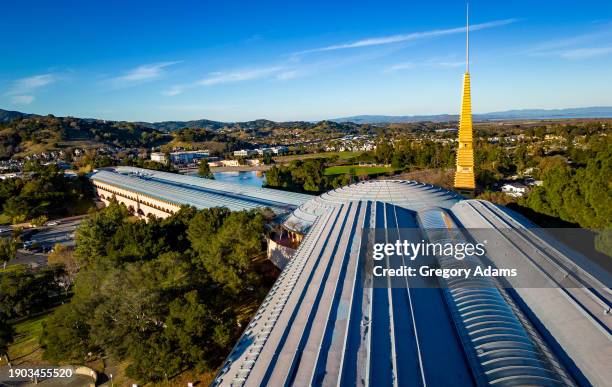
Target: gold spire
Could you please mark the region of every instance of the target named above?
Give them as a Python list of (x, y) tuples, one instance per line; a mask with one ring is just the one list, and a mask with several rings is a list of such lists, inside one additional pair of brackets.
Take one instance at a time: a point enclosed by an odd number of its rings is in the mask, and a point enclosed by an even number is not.
[(463, 78), (463, 92), (461, 106), (460, 121), (458, 135), (458, 144), (456, 166), (455, 180), (454, 184), (456, 189), (471, 190), (475, 190), (474, 163), (473, 138), (473, 131), (471, 107), (470, 81), (469, 66), (469, 8), (466, 8), (466, 71)]

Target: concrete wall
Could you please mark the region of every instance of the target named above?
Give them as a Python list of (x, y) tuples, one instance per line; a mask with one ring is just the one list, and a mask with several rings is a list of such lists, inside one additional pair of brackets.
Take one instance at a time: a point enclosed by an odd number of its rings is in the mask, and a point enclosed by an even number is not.
[(164, 201), (145, 195), (94, 180), (93, 182), (97, 196), (107, 205), (114, 196), (118, 202), (124, 204), (133, 215), (146, 219), (150, 215), (160, 218), (166, 218), (176, 212), (180, 209), (180, 205)]
[(269, 260), (276, 266), (280, 269), (283, 270), (295, 254), (296, 250), (279, 244), (271, 239), (267, 238), (268, 245), (267, 254)]

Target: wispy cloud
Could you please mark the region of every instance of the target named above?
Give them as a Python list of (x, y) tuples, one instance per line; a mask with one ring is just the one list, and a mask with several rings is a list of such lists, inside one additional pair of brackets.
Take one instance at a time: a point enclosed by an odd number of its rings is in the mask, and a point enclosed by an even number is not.
[(209, 73), (206, 77), (189, 84), (181, 84), (175, 85), (161, 93), (167, 96), (175, 96), (181, 94), (186, 91), (198, 87), (208, 87), (223, 84), (234, 83), (262, 79), (271, 79), (286, 80), (291, 79), (297, 76), (297, 71), (282, 65), (272, 66), (222, 71)]
[(169, 89), (161, 93), (164, 95), (169, 96), (174, 96), (178, 95), (182, 93), (187, 89), (189, 88), (189, 85), (176, 85), (174, 86), (173, 86)]
[(11, 95), (27, 93), (31, 92), (42, 87), (50, 84), (56, 81), (56, 76), (52, 74), (40, 74), (42, 75), (37, 75), (19, 79), (14, 82), (13, 86), (9, 90), (7, 94)]
[(57, 81), (57, 76), (49, 73), (47, 74), (41, 74), (23, 78), (16, 80), (5, 94), (6, 96), (10, 96), (12, 104), (31, 104), (35, 99), (34, 93), (38, 90)]
[(456, 61), (454, 60), (450, 60), (431, 59), (420, 62), (408, 62), (398, 63), (390, 66), (383, 70), (386, 73), (407, 70), (411, 70), (419, 67), (450, 68), (465, 66), (465, 61), (461, 60)]
[(393, 72), (405, 70), (413, 69), (417, 67), (415, 63), (411, 62), (403, 62), (405, 63), (400, 63), (389, 66), (385, 71), (388, 72)]
[(465, 61), (440, 61), (442, 62), (437, 62), (437, 64), (438, 66), (443, 67), (452, 68), (465, 66)]
[(566, 38), (547, 41), (537, 44), (523, 51), (522, 53), (531, 56), (554, 56), (566, 59), (586, 59), (606, 55), (612, 53), (612, 46), (609, 45), (610, 37), (612, 37), (612, 23), (597, 31), (581, 34)]
[(169, 61), (165, 62), (162, 62), (142, 65), (130, 70), (124, 74), (113, 79), (113, 81), (120, 83), (131, 83), (148, 81), (156, 79), (162, 76), (165, 68), (182, 62), (180, 61)]
[(31, 104), (35, 99), (36, 98), (32, 95), (18, 95), (11, 97), (11, 101), (13, 104), (26, 105)]
[(276, 76), (277, 79), (282, 80), (288, 80), (296, 78), (300, 75), (300, 71), (299, 71), (295, 69), (291, 69), (293, 70), (289, 70), (281, 72)]
[[(393, 43), (398, 43), (465, 32), (465, 27), (435, 30), (388, 36), (384, 37), (369, 38), (343, 44), (329, 46), (300, 51), (292, 54), (284, 61), (279, 64), (261, 67), (228, 70), (209, 73), (206, 77), (190, 83), (177, 84), (162, 92), (165, 96), (177, 96), (191, 89), (199, 87), (209, 87), (218, 85), (265, 79), (273, 79), (283, 81), (305, 76), (358, 62), (366, 61), (387, 55), (391, 52), (397, 50), (397, 46), (390, 46)], [(370, 46), (389, 46), (374, 52), (367, 54), (345, 56), (331, 61), (327, 60), (302, 64), (301, 54), (365, 47)], [(470, 30), (479, 30), (507, 25), (515, 22), (519, 19), (504, 19), (470, 26)], [(388, 71), (395, 71), (414, 67), (414, 64), (403, 63), (392, 67)], [(455, 62), (440, 62), (437, 66), (446, 67), (455, 67)]]
[(525, 51), (525, 53), (538, 55), (539, 54), (544, 54), (552, 52), (558, 52), (559, 49), (563, 49), (569, 47), (586, 44), (612, 34), (611, 30), (606, 29), (600, 31), (592, 32), (576, 35), (570, 37), (546, 41), (538, 43)]
[(612, 53), (612, 46), (610, 47), (602, 47), (582, 48), (572, 49), (561, 52), (560, 54), (563, 58), (572, 59), (582, 59), (595, 57), (605, 55)]
[(224, 72), (216, 72), (212, 73), (207, 77), (199, 81), (198, 84), (204, 86), (210, 86), (218, 84), (244, 81), (267, 78), (278, 74), (285, 70), (285, 67), (279, 66), (273, 66), (271, 67), (256, 68)]
[[(417, 40), (461, 33), (465, 32), (465, 27), (456, 27), (458, 28), (441, 29), (386, 36), (368, 38), (346, 43), (316, 48), (295, 52), (294, 55), (298, 55), (312, 53), (348, 49), (391, 44)], [(471, 25), (469, 30), (474, 31), (508, 25), (519, 21), (516, 19), (512, 18)]]

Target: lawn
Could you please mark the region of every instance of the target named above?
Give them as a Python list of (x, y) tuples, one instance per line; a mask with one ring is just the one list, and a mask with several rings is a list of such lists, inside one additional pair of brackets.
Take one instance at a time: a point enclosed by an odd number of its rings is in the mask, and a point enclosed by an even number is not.
[(373, 175), (391, 172), (395, 172), (395, 169), (392, 167), (373, 167), (354, 165), (343, 165), (337, 166), (328, 167), (323, 174), (328, 175), (348, 174), (353, 170), (356, 175), (361, 175), (365, 174), (369, 175)]
[(289, 162), (295, 160), (301, 160), (315, 158), (331, 158), (337, 155), (339, 159), (344, 160), (359, 156), (362, 152), (355, 152), (345, 151), (343, 152), (325, 152), (308, 154), (296, 155), (278, 156), (273, 158), (275, 162), (280, 163)]
[(6, 269), (3, 269), (3, 264), (0, 264), (0, 274), (14, 272), (18, 271), (25, 270), (28, 266), (24, 264), (18, 264), (7, 266)]
[(11, 218), (11, 217), (3, 213), (0, 213), (0, 225), (6, 225), (11, 224), (12, 219)]
[(28, 364), (40, 364), (45, 362), (42, 359), (42, 350), (39, 343), (39, 340), (42, 334), (42, 329), (43, 323), (48, 317), (50, 313), (48, 313), (22, 321), (18, 323), (14, 326), (15, 330), (15, 337), (14, 341), (9, 347), (9, 355), (12, 361), (13, 365)]

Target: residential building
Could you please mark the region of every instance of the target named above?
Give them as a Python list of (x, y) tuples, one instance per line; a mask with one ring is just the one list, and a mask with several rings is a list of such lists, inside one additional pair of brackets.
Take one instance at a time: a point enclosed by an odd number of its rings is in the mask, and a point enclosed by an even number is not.
[(271, 148), (273, 153), (276, 155), (282, 155), (287, 153), (288, 152), (288, 148), (285, 146), (277, 146)]
[(170, 158), (173, 163), (178, 164), (188, 164), (196, 162), (204, 158), (208, 158), (210, 153), (208, 150), (197, 150), (195, 151), (182, 151), (174, 152), (170, 153)]
[(150, 156), (150, 160), (161, 163), (165, 163), (166, 161), (166, 157), (165, 153), (161, 152), (152, 152)]
[(253, 155), (257, 154), (257, 152), (253, 150), (243, 149), (242, 150), (234, 151), (234, 156), (237, 157), (249, 157)]
[(504, 184), (501, 188), (502, 192), (514, 197), (520, 197), (525, 196), (523, 195), (527, 193), (528, 188), (527, 186), (521, 183), (517, 182), (511, 182)]

